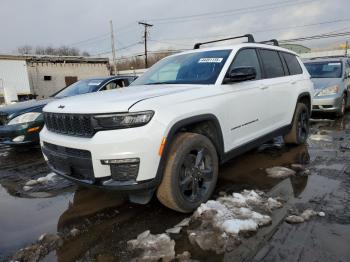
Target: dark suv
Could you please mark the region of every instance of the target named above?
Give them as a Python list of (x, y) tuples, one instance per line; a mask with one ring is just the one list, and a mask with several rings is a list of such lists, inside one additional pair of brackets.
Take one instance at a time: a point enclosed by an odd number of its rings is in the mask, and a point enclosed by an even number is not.
[(131, 76), (112, 76), (81, 80), (65, 88), (47, 99), (39, 100), (32, 100), (11, 105), (0, 108), (0, 144), (4, 144), (13, 146), (37, 144), (39, 141), (39, 133), (44, 125), (44, 118), (43, 120), (42, 110), (45, 105), (52, 101), (66, 97), (106, 90), (110, 90), (127, 86), (136, 79), (136, 76)]

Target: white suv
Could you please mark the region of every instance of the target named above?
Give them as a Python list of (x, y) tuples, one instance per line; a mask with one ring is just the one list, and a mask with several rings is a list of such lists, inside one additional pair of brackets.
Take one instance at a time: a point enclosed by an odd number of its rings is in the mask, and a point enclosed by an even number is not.
[(295, 53), (277, 46), (255, 43), (251, 35), (246, 35), (249, 43), (200, 49), (197, 43), (194, 50), (170, 56), (158, 62), (128, 87), (120, 89), (72, 97), (50, 103), (44, 109), (45, 127), (40, 134), (42, 150), (51, 169), (58, 174), (84, 185), (127, 191), (132, 202), (147, 203), (155, 191), (159, 200), (168, 207), (183, 212), (190, 212), (209, 198), (213, 191), (217, 180), (219, 164), (279, 135), (284, 135), (285, 143), (300, 144), (306, 141), (309, 130), (309, 117), (312, 106), (313, 86), (307, 71)]

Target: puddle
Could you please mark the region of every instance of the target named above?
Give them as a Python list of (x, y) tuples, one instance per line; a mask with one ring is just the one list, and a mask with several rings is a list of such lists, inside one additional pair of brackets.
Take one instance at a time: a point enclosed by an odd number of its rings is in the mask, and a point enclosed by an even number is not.
[(36, 240), (41, 234), (45, 233), (56, 232), (59, 218), (63, 211), (69, 206), (69, 202), (73, 199), (71, 194), (65, 194), (51, 198), (43, 199), (29, 199), (10, 196), (5, 189), (0, 185), (0, 236), (0, 257), (7, 255), (24, 246)]

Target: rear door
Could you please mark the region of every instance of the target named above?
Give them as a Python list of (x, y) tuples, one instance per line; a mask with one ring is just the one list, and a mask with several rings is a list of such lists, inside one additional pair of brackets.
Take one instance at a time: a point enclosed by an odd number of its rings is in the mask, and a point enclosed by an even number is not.
[(295, 90), (293, 93), (294, 78), (289, 76), (288, 69), (284, 60), (278, 51), (270, 49), (258, 49), (263, 67), (263, 85), (266, 90), (266, 98), (268, 101), (268, 108), (269, 112), (267, 115), (266, 126), (270, 132), (271, 132), (285, 126), (293, 103), (295, 104), (296, 99), (294, 98)]

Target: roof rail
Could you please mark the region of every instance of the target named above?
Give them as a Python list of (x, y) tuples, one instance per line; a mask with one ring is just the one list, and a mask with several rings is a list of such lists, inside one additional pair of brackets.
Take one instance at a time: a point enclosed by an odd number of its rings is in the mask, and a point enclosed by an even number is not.
[(277, 39), (270, 39), (272, 40), (268, 40), (259, 42), (257, 43), (263, 44), (267, 44), (271, 43), (275, 46), (279, 46), (279, 43)]
[(205, 42), (200, 43), (196, 43), (194, 46), (194, 49), (199, 49), (201, 45), (213, 43), (224, 41), (236, 39), (242, 38), (246, 38), (248, 39), (248, 43), (255, 43), (255, 42), (254, 38), (252, 34), (248, 34), (240, 36), (239, 36), (227, 38), (221, 39)]

